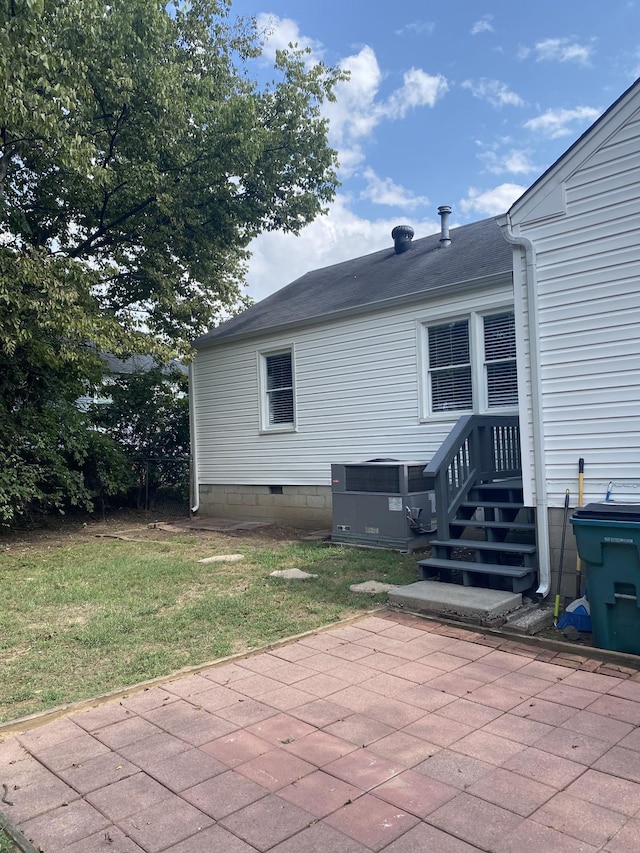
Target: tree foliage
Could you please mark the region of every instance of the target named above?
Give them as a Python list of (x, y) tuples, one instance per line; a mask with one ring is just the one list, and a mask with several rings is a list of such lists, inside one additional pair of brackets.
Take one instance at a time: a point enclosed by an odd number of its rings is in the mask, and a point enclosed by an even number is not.
[(96, 352), (187, 354), (190, 340), (243, 303), (242, 280), (249, 242), (265, 229), (297, 232), (321, 212), (336, 192), (335, 153), (327, 144), (327, 128), (319, 108), (331, 95), (341, 72), (323, 65), (307, 66), (305, 53), (294, 49), (278, 53), (271, 83), (259, 84), (249, 72), (261, 49), (253, 20), (230, 20), (230, 0), (191, 0), (173, 5), (153, 0), (0, 0), (0, 383), (0, 469), (0, 518), (10, 519), (31, 501), (56, 505), (87, 502), (72, 477), (64, 477), (64, 469), (83, 454), (78, 417), (70, 410), (81, 386), (86, 392), (100, 372)]
[[(178, 369), (153, 368), (115, 376), (104, 389), (109, 395), (109, 401), (95, 404), (90, 409), (91, 420), (99, 429), (107, 455), (91, 454), (92, 473), (98, 495), (102, 499), (115, 495), (120, 497), (131, 496), (139, 508), (153, 502), (159, 493), (187, 501), (189, 481), (189, 414), (187, 377)], [(108, 448), (108, 440), (112, 442), (112, 447)]]

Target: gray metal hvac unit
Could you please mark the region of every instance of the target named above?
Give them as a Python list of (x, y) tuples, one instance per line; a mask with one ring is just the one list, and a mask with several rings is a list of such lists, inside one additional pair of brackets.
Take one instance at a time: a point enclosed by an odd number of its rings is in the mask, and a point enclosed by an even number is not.
[(335, 464), (331, 465), (333, 518), (331, 542), (396, 549), (407, 551), (417, 550), (428, 545), (429, 535), (435, 533), (435, 493), (427, 488), (423, 473), (426, 462), (406, 462), (394, 460), (372, 460), (353, 464)]

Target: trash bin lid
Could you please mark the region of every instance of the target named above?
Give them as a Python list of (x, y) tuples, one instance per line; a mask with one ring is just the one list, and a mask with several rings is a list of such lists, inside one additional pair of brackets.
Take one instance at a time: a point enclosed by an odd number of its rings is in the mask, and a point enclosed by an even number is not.
[(582, 519), (603, 520), (608, 520), (622, 522), (640, 522), (640, 504), (622, 504), (611, 502), (604, 502), (602, 503), (592, 503), (578, 510), (573, 514), (572, 518)]

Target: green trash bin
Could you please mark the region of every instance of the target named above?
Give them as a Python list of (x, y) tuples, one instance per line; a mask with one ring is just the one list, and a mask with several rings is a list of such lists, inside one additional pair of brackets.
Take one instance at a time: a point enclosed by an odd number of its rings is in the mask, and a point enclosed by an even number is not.
[(577, 511), (570, 519), (576, 539), (578, 553), (584, 564), (594, 643), (596, 647), (640, 655), (640, 603), (638, 596), (640, 585), (640, 505), (605, 503), (593, 503)]

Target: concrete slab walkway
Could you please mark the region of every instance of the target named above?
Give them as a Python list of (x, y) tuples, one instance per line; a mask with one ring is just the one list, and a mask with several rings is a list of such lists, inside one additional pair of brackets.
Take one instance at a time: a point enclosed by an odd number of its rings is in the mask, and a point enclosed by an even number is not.
[(471, 853), (583, 852), (634, 853), (640, 849), (640, 676), (635, 669), (604, 664), (585, 655), (563, 654), (409, 616), (383, 612), (251, 657), (218, 666), (65, 717), (0, 741), (1, 810), (39, 850), (49, 853), (313, 853)]

